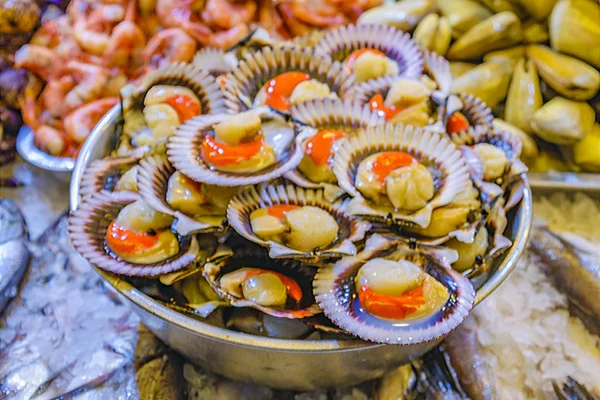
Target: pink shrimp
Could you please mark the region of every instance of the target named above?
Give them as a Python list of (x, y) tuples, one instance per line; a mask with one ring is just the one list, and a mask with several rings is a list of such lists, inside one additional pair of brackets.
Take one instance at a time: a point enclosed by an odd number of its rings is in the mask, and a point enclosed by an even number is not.
[(75, 78), (77, 85), (65, 96), (65, 105), (68, 110), (72, 110), (86, 103), (96, 99), (101, 95), (108, 81), (108, 72), (103, 68), (98, 66), (77, 61), (69, 61), (66, 66)]
[(108, 45), (104, 52), (103, 59), (105, 64), (111, 66), (120, 65), (118, 66), (126, 65), (134, 53), (138, 50), (143, 49), (146, 44), (146, 38), (144, 32), (135, 24), (136, 16), (136, 0), (129, 0), (129, 3), (125, 19), (116, 26), (112, 31)]
[(209, 23), (224, 29), (230, 29), (241, 24), (247, 24), (252, 21), (257, 10), (257, 5), (255, 1), (251, 0), (244, 0), (242, 3), (228, 0), (207, 0), (203, 14), (204, 19)]
[(34, 131), (34, 141), (37, 147), (44, 151), (57, 156), (63, 153), (68, 146), (61, 131), (43, 123), (40, 121), (41, 109), (40, 104), (36, 101), (35, 96), (31, 93), (25, 93), (24, 97), (20, 99), (20, 105), (23, 121)]
[(115, 105), (119, 102), (119, 97), (111, 97), (97, 100), (82, 106), (73, 111), (64, 118), (64, 129), (67, 134), (75, 143), (79, 144), (83, 143), (91, 131), (102, 117)]
[(340, 25), (347, 22), (343, 14), (336, 6), (321, 0), (291, 0), (291, 10), (296, 18), (301, 21), (308, 24), (319, 27), (327, 27)]
[(211, 29), (199, 21), (199, 18), (195, 11), (198, 5), (202, 3), (197, 0), (157, 0), (156, 5), (156, 12), (159, 19), (165, 27), (172, 28), (180, 28), (186, 31), (192, 37), (204, 45), (208, 45), (209, 37), (212, 33)]
[(49, 81), (46, 85), (40, 96), (45, 109), (47, 111), (53, 116), (58, 117), (64, 116), (65, 103), (64, 99), (67, 94), (76, 84), (75, 80), (70, 75), (64, 75), (66, 76)]
[(75, 17), (74, 30), (74, 38), (83, 49), (95, 55), (99, 56), (103, 55), (110, 42), (110, 31), (116, 24), (122, 21), (125, 16), (125, 9), (120, 5), (110, 4), (99, 6), (88, 15), (80, 14)]
[(240, 24), (228, 30), (216, 32), (210, 35), (209, 40), (207, 45), (213, 47), (224, 49), (230, 48), (248, 35), (250, 31), (248, 25), (244, 24)]
[(36, 45), (23, 45), (14, 55), (15, 68), (24, 68), (36, 74), (46, 81), (50, 81), (53, 77), (58, 76), (64, 73), (64, 60), (52, 50), (48, 48)]
[(262, 1), (259, 8), (258, 17), (259, 24), (269, 32), (273, 36), (278, 39), (286, 40), (291, 38), (290, 33), (286, 30), (283, 19), (276, 10), (273, 2), (267, 1)]
[(186, 62), (192, 59), (197, 47), (196, 41), (183, 30), (178, 28), (172, 28), (161, 31), (149, 40), (147, 45), (143, 53), (143, 58), (145, 63), (155, 67), (161, 66), (166, 63), (179, 61)]

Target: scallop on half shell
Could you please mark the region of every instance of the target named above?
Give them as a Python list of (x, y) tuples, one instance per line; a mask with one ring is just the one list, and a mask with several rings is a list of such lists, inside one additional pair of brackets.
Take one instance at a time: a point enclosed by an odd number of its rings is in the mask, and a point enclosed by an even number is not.
[(467, 160), (472, 171), (473, 180), (477, 185), (483, 175), (483, 182), (494, 184), (506, 189), (511, 182), (517, 179), (528, 170), (526, 166), (520, 159), (522, 144), (517, 137), (505, 131), (493, 129), (480, 129), (472, 129), (449, 136), (453, 142), (460, 147)]
[(269, 249), (269, 255), (274, 258), (293, 258), (312, 261), (357, 254), (354, 242), (362, 240), (370, 227), (369, 223), (347, 214), (346, 209), (350, 199), (342, 199), (332, 203), (324, 199), (323, 190), (304, 189), (291, 184), (285, 185), (269, 185), (258, 189), (252, 188), (240, 194), (230, 202), (227, 213), (230, 225), (238, 234), (251, 241)]
[(242, 248), (233, 249), (233, 254), (216, 262), (205, 263), (203, 275), (218, 295), (234, 307), (251, 307), (273, 316), (294, 319), (308, 317), (321, 312), (314, 299), (312, 291), (312, 281), (317, 268), (297, 261), (288, 259), (284, 260), (270, 258), (266, 250), (254, 246)]
[[(194, 236), (183, 237), (171, 235), (170, 226), (165, 227), (164, 231), (145, 234), (141, 241), (130, 241), (129, 232), (119, 235), (119, 239), (123, 239), (122, 246), (126, 247), (132, 258), (142, 257), (137, 246), (149, 241), (160, 246), (162, 242), (160, 238), (161, 234), (170, 235), (174, 242), (170, 243), (170, 250), (167, 258), (151, 262), (141, 258), (139, 263), (132, 261), (125, 261), (114, 252), (107, 241), (109, 228), (124, 208), (141, 200), (139, 194), (126, 191), (112, 192), (102, 191), (83, 198), (79, 208), (70, 215), (68, 227), (69, 236), (76, 251), (94, 266), (114, 273), (135, 276), (154, 276), (169, 273), (186, 267), (194, 261), (199, 250), (197, 241)], [(161, 218), (169, 223), (167, 215)]]
[(445, 136), (407, 125), (397, 124), (389, 124), (382, 126), (371, 127), (350, 137), (341, 139), (334, 155), (333, 166), (339, 185), (353, 198), (348, 207), (349, 214), (363, 216), (371, 219), (402, 224), (410, 223), (425, 228), (430, 224), (433, 210), (451, 203), (458, 195), (466, 189), (469, 182), (469, 170), (458, 148)]
[(258, 51), (246, 54), (239, 62), (238, 67), (230, 73), (225, 81), (224, 95), (226, 99), (226, 106), (230, 111), (235, 113), (263, 105), (268, 105), (286, 113), (292, 105), (311, 99), (333, 97), (343, 97), (353, 82), (351, 75), (344, 69), (342, 63), (334, 62), (328, 57), (314, 53), (311, 48), (289, 47), (264, 47)]
[(298, 126), (288, 122), (278, 114), (265, 107), (234, 115), (230, 114), (220, 114), (193, 118), (182, 125), (167, 143), (167, 153), (169, 161), (179, 171), (197, 182), (214, 185), (227, 186), (240, 186), (256, 184), (280, 177), (285, 173), (297, 167), (302, 159), (304, 142), (317, 132), (311, 128)]
[(81, 196), (86, 196), (103, 190), (110, 191), (126, 190), (134, 192), (137, 192), (136, 179), (137, 169), (135, 165), (142, 155), (138, 156), (116, 157), (108, 157), (91, 162), (84, 172), (81, 179), (80, 190)]
[(137, 179), (139, 194), (153, 209), (176, 218), (176, 231), (182, 235), (201, 232), (215, 232), (224, 230), (226, 226), (226, 208), (228, 201), (239, 191), (234, 187), (219, 187), (206, 185), (195, 182), (181, 173), (176, 171), (165, 156), (154, 155), (143, 159), (139, 163)]
[(297, 169), (284, 174), (285, 178), (302, 187), (313, 189), (323, 188), (326, 200), (333, 201), (344, 193), (337, 184), (331, 165), (333, 148), (336, 141), (343, 136), (354, 134), (358, 129), (385, 123), (384, 119), (369, 109), (366, 105), (362, 106), (356, 102), (345, 101), (338, 99), (321, 99), (304, 102), (292, 107), (290, 113), (293, 118), (318, 130), (316, 134), (305, 143), (303, 159)]
[(464, 133), (469, 129), (482, 130), (492, 130), (494, 116), (490, 108), (480, 99), (470, 94), (456, 93), (458, 94), (450, 94), (444, 97), (437, 99), (437, 106), (438, 120), (435, 129), (441, 133), (446, 133), (450, 135), (454, 135)]
[[(362, 69), (354, 73), (356, 81), (364, 81), (381, 77), (381, 74), (392, 75), (400, 75), (405, 77), (417, 79), (423, 72), (422, 54), (417, 44), (411, 39), (409, 35), (395, 28), (381, 24), (360, 24), (343, 26), (330, 30), (324, 34), (322, 38), (315, 47), (316, 52), (330, 57), (334, 60), (344, 62), (345, 68), (353, 73), (354, 67)], [(357, 61), (366, 55), (367, 59)], [(364, 66), (359, 65), (364, 62)]]
[(456, 259), (456, 252), (448, 249), (423, 246), (411, 246), (394, 238), (388, 238), (376, 234), (368, 239), (364, 250), (356, 256), (344, 258), (319, 270), (313, 282), (315, 298), (325, 315), (337, 326), (365, 340), (388, 344), (411, 345), (424, 343), (442, 338), (462, 323), (470, 313), (475, 299), (475, 291), (469, 280), (451, 268), (448, 264)]

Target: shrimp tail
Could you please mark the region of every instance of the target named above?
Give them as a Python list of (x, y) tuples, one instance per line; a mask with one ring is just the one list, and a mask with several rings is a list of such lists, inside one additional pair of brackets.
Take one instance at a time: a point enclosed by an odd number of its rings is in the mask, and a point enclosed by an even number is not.
[(47, 125), (42, 125), (34, 130), (34, 140), (37, 147), (44, 150), (48, 151), (49, 154), (56, 156), (61, 155), (64, 151), (66, 147), (66, 142), (61, 132)]
[(212, 30), (205, 25), (201, 23), (197, 22), (186, 22), (182, 27), (189, 35), (200, 43), (205, 46), (210, 45), (211, 35), (213, 34)]

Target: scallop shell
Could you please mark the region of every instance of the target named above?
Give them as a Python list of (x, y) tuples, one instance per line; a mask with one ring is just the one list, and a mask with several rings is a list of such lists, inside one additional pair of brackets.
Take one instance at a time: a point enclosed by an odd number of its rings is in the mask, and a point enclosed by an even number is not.
[[(339, 129), (347, 133), (352, 133), (361, 128), (385, 123), (385, 119), (374, 112), (367, 106), (362, 106), (358, 103), (336, 99), (319, 99), (308, 101), (291, 107), (290, 113), (293, 118), (312, 127), (319, 129)], [(298, 169), (285, 173), (284, 177), (297, 185), (305, 188), (314, 189), (324, 188), (325, 194), (325, 198), (331, 202), (343, 194), (343, 192), (339, 186), (328, 183), (315, 183), (305, 177)]]
[(237, 68), (231, 72), (225, 82), (224, 95), (226, 99), (226, 106), (230, 111), (235, 113), (252, 108), (255, 97), (266, 83), (271, 79), (284, 72), (297, 70), (305, 72), (321, 82), (328, 84), (332, 92), (336, 93), (339, 97), (343, 97), (353, 82), (351, 75), (344, 69), (342, 64), (320, 55), (315, 55), (312, 49), (293, 46), (272, 48), (264, 47), (259, 51), (247, 54), (239, 63)]
[[(312, 316), (321, 312), (313, 297), (312, 290), (312, 282), (316, 269), (300, 262), (295, 260), (275, 260), (269, 257), (265, 250), (253, 246), (245, 248), (234, 249), (233, 255), (215, 262), (210, 262), (204, 265), (203, 275), (219, 296), (235, 307), (251, 307), (270, 315), (277, 317), (296, 319)], [(294, 279), (302, 289), (303, 297), (298, 309), (293, 310), (279, 309), (262, 306), (248, 300), (242, 299), (227, 292), (220, 287), (220, 277), (241, 267), (252, 267), (276, 271)]]
[(145, 96), (150, 88), (157, 85), (178, 85), (186, 87), (193, 91), (201, 102), (202, 114), (215, 114), (225, 112), (225, 100), (220, 87), (213, 76), (207, 71), (201, 71), (191, 64), (181, 63), (171, 63), (157, 69), (145, 76), (138, 85), (129, 84), (121, 90), (121, 99), (123, 112), (135, 108), (142, 109)]
[[(387, 238), (374, 234), (367, 242), (365, 250), (356, 256), (344, 258), (319, 270), (313, 283), (316, 300), (326, 316), (337, 326), (365, 340), (388, 344), (413, 345), (438, 340), (446, 335), (461, 324), (469, 314), (473, 306), (475, 298), (475, 290), (468, 279), (452, 269), (449, 265), (452, 259), (440, 257), (440, 253), (430, 252), (426, 247), (414, 249), (395, 238)], [(443, 308), (433, 314), (411, 321), (401, 322), (381, 319), (370, 315), (361, 309), (353, 279), (361, 267), (371, 258), (391, 256), (397, 259), (408, 259), (421, 265), (426, 272), (446, 287), (451, 296)], [(449, 257), (456, 257), (456, 253), (450, 250), (438, 249), (445, 254), (454, 254)]]
[(127, 169), (131, 168), (137, 161), (140, 157), (107, 157), (107, 158), (96, 160), (90, 163), (84, 172), (81, 178), (80, 189), (80, 193), (81, 197), (100, 192), (102, 190), (113, 191), (117, 181)]
[(209, 47), (205, 47), (196, 52), (192, 61), (192, 65), (200, 71), (206, 71), (216, 77), (223, 74), (230, 72), (237, 67), (238, 61), (233, 52), (226, 52), (223, 50)]
[[(346, 209), (350, 199), (339, 200), (332, 204), (325, 199), (322, 190), (305, 189), (288, 184), (286, 185), (271, 185), (258, 189), (252, 188), (235, 197), (229, 204), (227, 214), (230, 225), (236, 232), (248, 240), (268, 248), (270, 257), (275, 258), (292, 258), (315, 261), (320, 259), (337, 258), (347, 255), (356, 255), (356, 247), (353, 243), (363, 239), (370, 227), (369, 223), (348, 215)], [(307, 205), (319, 207), (330, 213), (336, 220), (340, 229), (337, 240), (333, 243), (326, 247), (308, 252), (297, 250), (280, 243), (259, 238), (252, 230), (250, 222), (250, 214), (255, 210), (277, 204), (289, 204), (303, 206)]]
[(453, 142), (459, 146), (472, 146), (481, 143), (489, 143), (501, 149), (505, 152), (509, 165), (509, 169), (498, 183), (504, 189), (512, 182), (528, 170), (527, 166), (520, 160), (522, 145), (519, 139), (515, 136), (505, 131), (493, 129), (480, 128), (470, 129), (466, 131), (451, 135), (450, 136)]
[(169, 138), (167, 145), (167, 151), (168, 159), (176, 169), (196, 181), (208, 184), (230, 186), (243, 186), (265, 182), (280, 177), (285, 173), (297, 167), (303, 156), (303, 143), (317, 132), (313, 128), (297, 128), (297, 134), (288, 151), (288, 157), (284, 162), (280, 161), (265, 170), (248, 174), (237, 174), (213, 170), (201, 160), (201, 144), (208, 130), (214, 125), (230, 118), (231, 114), (217, 114), (219, 115), (201, 116), (190, 119), (180, 126), (174, 135)]
[(76, 211), (70, 215), (68, 228), (69, 236), (76, 251), (94, 266), (114, 273), (135, 276), (154, 276), (179, 270), (187, 266), (194, 261), (199, 250), (195, 236), (183, 238), (180, 242), (180, 252), (175, 256), (161, 262), (152, 264), (137, 264), (126, 262), (108, 252), (106, 246), (105, 237), (108, 227), (123, 207), (140, 199), (138, 194), (126, 191), (114, 192), (101, 191), (84, 198)]
[(449, 94), (452, 83), (452, 76), (450, 70), (450, 63), (443, 57), (434, 52), (428, 51), (423, 51), (423, 60), (424, 72), (432, 77), (437, 84), (439, 91), (445, 94)]
[[(469, 170), (459, 150), (450, 139), (442, 135), (427, 131), (407, 125), (397, 124), (389, 124), (381, 126), (371, 127), (359, 132), (353, 136), (341, 139), (338, 143), (333, 162), (333, 169), (339, 184), (353, 199), (348, 206), (349, 213), (353, 215), (360, 215), (378, 220), (393, 221), (399, 223), (412, 223), (422, 227), (427, 227), (430, 221), (432, 211), (437, 208), (449, 204), (461, 191), (465, 190), (469, 180)], [(434, 196), (424, 208), (413, 213), (407, 214), (391, 209), (387, 210), (377, 209), (368, 203), (354, 185), (356, 175), (360, 162), (370, 155), (385, 151), (400, 151), (407, 152), (420, 161), (427, 161), (436, 166), (441, 175), (438, 182)]]
[(416, 79), (423, 75), (423, 61), (421, 52), (417, 44), (411, 39), (409, 34), (403, 32), (393, 27), (378, 24), (344, 25), (327, 32), (315, 47), (315, 51), (328, 56), (337, 61), (343, 62), (348, 55), (353, 51), (364, 48), (370, 48), (379, 50), (398, 63), (401, 76)]
[[(441, 131), (446, 132), (446, 124), (447, 120), (454, 112), (459, 111), (466, 117), (470, 124), (470, 128), (479, 131), (487, 131), (493, 129), (493, 121), (494, 117), (490, 108), (480, 99), (470, 94), (459, 93), (449, 95), (445, 100), (438, 108), (438, 112), (441, 122)], [(464, 134), (467, 130), (456, 133), (451, 135)]]
[(173, 216), (177, 219), (176, 226), (177, 233), (183, 236), (199, 232), (211, 232), (222, 231), (226, 226), (226, 217), (208, 216), (202, 220), (197, 220), (173, 208), (167, 203), (166, 198), (168, 187), (168, 181), (171, 175), (175, 172), (175, 168), (171, 164), (165, 156), (154, 155), (140, 160), (137, 181), (139, 194), (153, 209), (162, 213)]

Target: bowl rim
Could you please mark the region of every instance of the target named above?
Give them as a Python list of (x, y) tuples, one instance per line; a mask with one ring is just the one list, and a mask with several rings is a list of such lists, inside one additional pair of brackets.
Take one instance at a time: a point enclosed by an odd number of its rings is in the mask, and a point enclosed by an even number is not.
[[(174, 325), (178, 328), (209, 339), (233, 345), (271, 351), (288, 352), (324, 352), (364, 350), (390, 345), (370, 343), (358, 339), (340, 340), (331, 339), (327, 340), (297, 340), (262, 337), (221, 328), (202, 322), (170, 309), (154, 300), (114, 274), (93, 267), (99, 275), (137, 307), (165, 322)], [(479, 304), (504, 282), (515, 268), (518, 260), (525, 250), (530, 231), (532, 220), (532, 193), (527, 178), (523, 174), (523, 181), (525, 185), (524, 195), (519, 205), (520, 211), (516, 220), (518, 227), (512, 246), (503, 256), (503, 260), (493, 273), (477, 291), (475, 305)], [(70, 211), (76, 210), (79, 199), (79, 184), (85, 168), (91, 160), (92, 151), (104, 135), (111, 133), (111, 125), (116, 121), (120, 114), (120, 105), (116, 105), (100, 120), (82, 147), (76, 160), (69, 189)]]
[(23, 125), (19, 130), (16, 141), (16, 149), (20, 156), (29, 163), (39, 168), (50, 171), (59, 172), (72, 172), (76, 163), (76, 159), (65, 157), (59, 157), (53, 156), (37, 148), (34, 143), (34, 132), (29, 126)]

